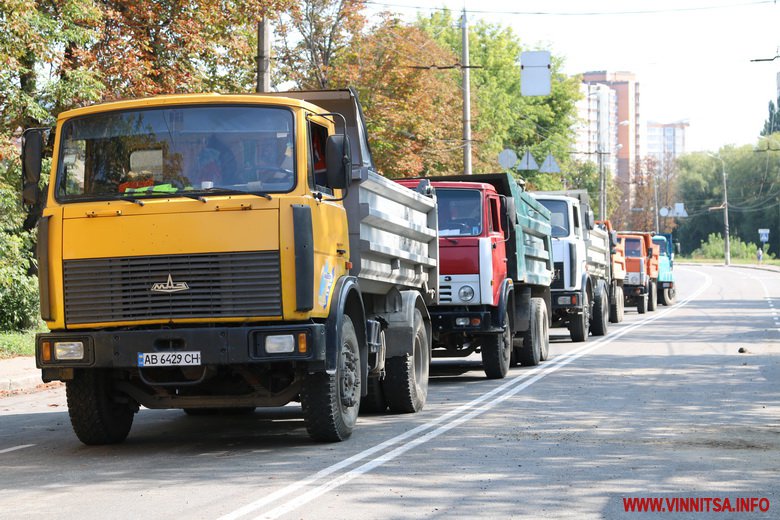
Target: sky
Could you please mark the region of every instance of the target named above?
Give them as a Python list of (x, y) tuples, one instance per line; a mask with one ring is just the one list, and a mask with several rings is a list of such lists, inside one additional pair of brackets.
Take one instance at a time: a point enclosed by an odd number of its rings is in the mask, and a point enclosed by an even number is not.
[(777, 100), (780, 57), (773, 61), (755, 62), (750, 60), (773, 58), (780, 53), (780, 5), (772, 0), (514, 0), (377, 0), (368, 2), (370, 8), (394, 11), (412, 19), (417, 13), (428, 15), (432, 9), (446, 7), (460, 13), (466, 7), (470, 24), (480, 20), (511, 27), (526, 50), (546, 49), (564, 60), (564, 72), (571, 75), (592, 70), (629, 71), (635, 74), (640, 85), (640, 122), (654, 121), (664, 123), (688, 120), (686, 151), (718, 151), (722, 146), (755, 144), (768, 114), (768, 102)]

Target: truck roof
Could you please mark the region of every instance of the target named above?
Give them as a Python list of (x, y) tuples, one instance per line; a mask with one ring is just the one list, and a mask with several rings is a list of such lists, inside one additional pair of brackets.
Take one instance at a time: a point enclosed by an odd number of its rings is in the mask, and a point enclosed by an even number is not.
[(115, 101), (97, 104), (65, 111), (59, 114), (58, 120), (67, 119), (74, 117), (110, 111), (124, 110), (153, 107), (199, 104), (230, 104), (234, 103), (243, 104), (274, 105), (303, 107), (315, 112), (322, 110), (315, 105), (299, 98), (264, 94), (228, 94), (206, 93), (204, 94), (185, 94), (165, 95)]
[[(490, 184), (482, 182), (454, 181), (441, 181), (436, 178), (429, 178), (432, 185), (438, 188), (469, 189), (474, 189), (485, 190), (494, 192), (496, 191), (494, 186)], [(408, 179), (410, 185), (415, 185), (414, 183), (419, 181), (421, 179)], [(398, 182), (405, 184), (406, 179), (399, 179)]]

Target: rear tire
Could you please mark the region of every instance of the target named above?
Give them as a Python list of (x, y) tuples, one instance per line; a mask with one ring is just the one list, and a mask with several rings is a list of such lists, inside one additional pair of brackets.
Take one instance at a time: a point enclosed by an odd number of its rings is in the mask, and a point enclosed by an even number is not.
[(513, 333), (511, 329), (508, 312), (504, 312), (504, 319), (505, 327), (501, 333), (489, 336), (482, 337), (482, 358), (483, 368), (488, 379), (501, 379), (505, 377), (508, 371), (513, 348), (513, 344), (512, 339)]
[(644, 294), (637, 297), (637, 302), (636, 306), (638, 314), (645, 314), (647, 311), (648, 299), (648, 295)]
[(125, 440), (131, 428), (138, 405), (126, 395), (115, 390), (110, 371), (102, 369), (90, 369), (86, 370), (74, 370), (74, 379), (66, 382), (66, 392), (69, 415), (73, 429), (80, 441), (87, 445), (100, 445), (120, 443)]
[(414, 333), (411, 355), (388, 358), (386, 362), (386, 376), (383, 385), (386, 400), (391, 411), (398, 413), (414, 413), (419, 411), (423, 408), (427, 398), (430, 357), (430, 347), (421, 312), (415, 308), (414, 315)]
[(544, 301), (540, 298), (531, 298), (529, 329), (523, 334), (522, 347), (519, 352), (519, 359), (522, 365), (527, 366), (536, 366), (544, 359), (546, 359), (549, 348), (549, 335), (544, 334), (547, 330), (546, 307)]
[(573, 342), (583, 342), (587, 341), (589, 332), (590, 318), (590, 311), (588, 295), (585, 289), (582, 294), (583, 307), (581, 313), (575, 317), (570, 326), (570, 335)]
[(344, 315), (341, 328), (341, 345), (335, 374), (320, 372), (308, 374), (304, 380), (300, 396), (304, 419), (308, 433), (313, 440), (329, 442), (342, 441), (350, 437), (357, 420), (361, 396), (361, 377), (360, 351), (356, 333), (351, 319), (348, 315)]
[(593, 318), (592, 316), (591, 330), (594, 336), (603, 336), (607, 334), (609, 315), (609, 302), (608, 293), (606, 287), (603, 283), (599, 283), (594, 297)]

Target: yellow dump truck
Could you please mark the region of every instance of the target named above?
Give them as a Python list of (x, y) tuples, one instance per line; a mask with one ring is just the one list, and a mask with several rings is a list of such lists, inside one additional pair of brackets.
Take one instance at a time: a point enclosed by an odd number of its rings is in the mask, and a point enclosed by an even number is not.
[(54, 133), (50, 183), (44, 193), (38, 189), (46, 130), (28, 129), (23, 138), (23, 201), (31, 207), (44, 206), (38, 227), (38, 248), (41, 313), (51, 332), (36, 337), (36, 358), (44, 381), (65, 381), (69, 413), (75, 433), (85, 444), (117, 443), (126, 439), (139, 405), (152, 409), (179, 408), (192, 415), (250, 412), (260, 406), (279, 406), (300, 400), (308, 433), (314, 440), (339, 441), (351, 436), (361, 406), (398, 412), (417, 412), (426, 402), (431, 344), (430, 318), (425, 306), (437, 300), (438, 248), (435, 199), (425, 185), (414, 191), (387, 180), (375, 172), (359, 102), (353, 90), (252, 95), (179, 95), (109, 103), (61, 113)]

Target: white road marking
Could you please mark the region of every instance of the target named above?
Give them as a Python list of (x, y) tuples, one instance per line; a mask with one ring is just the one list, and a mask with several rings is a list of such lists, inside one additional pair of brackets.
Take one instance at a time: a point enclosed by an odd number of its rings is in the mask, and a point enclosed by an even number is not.
[(0, 454), (3, 454), (23, 449), (35, 446), (35, 444), (28, 444), (24, 445), (20, 445), (0, 450)]
[[(698, 290), (686, 299), (667, 309), (631, 325), (607, 337), (603, 337), (523, 373), (477, 398), (451, 411), (428, 422), (324, 469), (312, 475), (278, 490), (219, 518), (219, 520), (233, 520), (256, 511), (267, 505), (313, 484), (327, 476), (347, 467), (385, 449), (400, 443), (416, 435), (421, 434), (396, 448), (365, 463), (325, 483), (310, 489), (256, 518), (265, 519), (274, 519), (298, 508), (332, 490), (394, 459), (413, 448), (429, 441), (457, 426), (486, 412), (507, 399), (515, 395), (551, 373), (587, 354), (641, 327), (657, 320), (681, 308), (704, 292), (712, 283), (711, 277), (704, 273), (694, 271), (694, 273), (704, 277), (705, 281)], [(435, 426), (450, 418), (454, 420), (433, 430)], [(479, 408), (475, 408), (496, 395), (494, 400), (487, 402)]]

